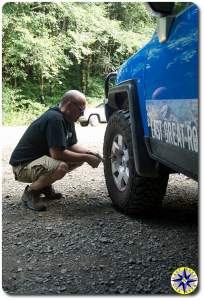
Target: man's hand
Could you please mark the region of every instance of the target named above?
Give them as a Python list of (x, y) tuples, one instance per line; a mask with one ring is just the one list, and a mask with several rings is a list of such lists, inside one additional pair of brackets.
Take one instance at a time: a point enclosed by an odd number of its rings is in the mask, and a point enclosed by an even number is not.
[(100, 163), (102, 160), (98, 157), (94, 155), (87, 155), (87, 159), (86, 161), (91, 167), (96, 168), (97, 168)]
[(100, 153), (88, 150), (87, 153), (88, 154), (98, 157), (102, 162), (103, 160), (103, 158), (100, 154)]
[(55, 148), (51, 148), (50, 151), (50, 153), (51, 157), (57, 160), (61, 160), (66, 162), (66, 163), (70, 164), (74, 163), (74, 164), (86, 162), (91, 166), (94, 168), (97, 168), (101, 161), (103, 160), (99, 153), (95, 153), (95, 154), (91, 152), (87, 153), (82, 153), (70, 151), (69, 149), (63, 150)]
[(77, 143), (78, 144), (75, 144), (70, 147), (69, 146), (69, 150), (74, 151), (74, 152), (79, 153), (91, 155), (95, 156), (101, 159), (102, 162), (103, 160), (103, 158), (98, 152), (92, 151), (84, 147)]

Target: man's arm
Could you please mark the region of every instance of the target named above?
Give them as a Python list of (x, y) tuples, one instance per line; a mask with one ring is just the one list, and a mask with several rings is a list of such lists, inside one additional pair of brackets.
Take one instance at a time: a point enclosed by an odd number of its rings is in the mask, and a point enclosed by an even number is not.
[(97, 157), (102, 160), (103, 160), (102, 156), (97, 152), (95, 152), (89, 149), (84, 147), (77, 143), (78, 144), (75, 144), (68, 148), (70, 149), (70, 150), (75, 152), (78, 153), (82, 153), (96, 156)]
[(88, 148), (84, 148), (86, 147), (79, 145), (81, 144), (76, 143), (78, 144), (75, 144), (70, 147), (69, 146), (69, 150), (73, 151), (77, 153), (89, 154), (88, 153), (90, 152)]
[(51, 157), (57, 160), (66, 161), (67, 163), (70, 162), (86, 162), (87, 156), (87, 154), (82, 153), (78, 153), (71, 151), (67, 149), (66, 150), (62, 150), (58, 148), (52, 148), (51, 147), (50, 152)]
[(77, 153), (67, 149), (66, 150), (62, 150), (58, 148), (50, 148), (50, 153), (51, 157), (57, 160), (64, 161), (68, 164), (70, 163), (68, 162), (81, 163), (86, 162), (94, 168), (98, 167), (98, 166), (101, 161), (100, 159), (95, 156), (84, 153)]

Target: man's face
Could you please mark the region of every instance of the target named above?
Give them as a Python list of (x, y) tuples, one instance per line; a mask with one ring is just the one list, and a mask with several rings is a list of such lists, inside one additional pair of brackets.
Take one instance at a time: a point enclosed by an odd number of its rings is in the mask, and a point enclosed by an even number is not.
[(69, 120), (69, 121), (76, 122), (80, 116), (81, 116), (85, 113), (84, 112), (86, 105), (86, 101), (83, 99), (79, 99), (75, 100), (77, 101), (73, 100), (67, 103), (66, 107), (64, 111), (64, 114), (65, 118)]
[(85, 108), (86, 107), (85, 102), (75, 103), (77, 102), (72, 102), (70, 103), (72, 107), (71, 110), (71, 112), (73, 117), (73, 121), (76, 122), (80, 116), (81, 117), (84, 114)]

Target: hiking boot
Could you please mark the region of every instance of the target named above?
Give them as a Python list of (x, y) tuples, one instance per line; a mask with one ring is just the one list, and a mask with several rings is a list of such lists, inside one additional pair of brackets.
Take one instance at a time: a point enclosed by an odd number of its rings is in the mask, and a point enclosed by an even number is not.
[(32, 190), (29, 185), (26, 187), (22, 196), (21, 199), (25, 207), (26, 207), (32, 210), (37, 211), (44, 211), (46, 210), (46, 206), (40, 201), (40, 193), (37, 191)]
[(46, 187), (41, 190), (41, 193), (45, 195), (47, 199), (52, 200), (56, 200), (61, 198), (62, 196), (62, 194), (60, 193), (55, 192), (55, 191), (52, 185), (51, 185), (47, 187)]

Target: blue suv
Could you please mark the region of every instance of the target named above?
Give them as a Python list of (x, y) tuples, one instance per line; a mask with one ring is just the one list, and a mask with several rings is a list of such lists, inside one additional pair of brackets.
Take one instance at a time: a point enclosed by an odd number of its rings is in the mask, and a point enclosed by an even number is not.
[[(104, 139), (104, 170), (108, 191), (115, 207), (125, 213), (143, 213), (149, 211), (153, 212), (162, 202), (168, 182), (169, 174), (177, 172), (198, 180), (198, 132), (199, 128), (198, 121), (198, 45), (199, 41), (198, 24), (199, 11), (197, 6), (192, 3), (156, 2), (150, 2), (146, 5), (158, 18), (158, 26), (150, 42), (126, 61), (119, 69), (117, 73), (110, 73), (107, 77), (105, 83), (105, 112), (108, 123)], [(110, 88), (110, 81), (115, 78), (115, 85)]]

